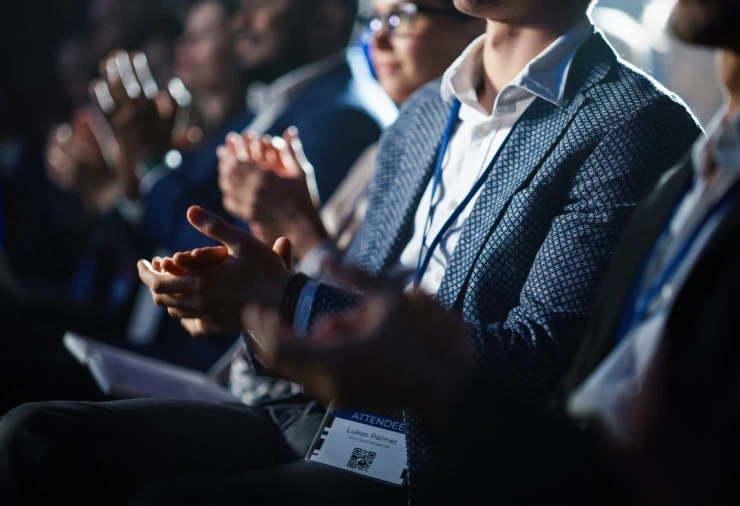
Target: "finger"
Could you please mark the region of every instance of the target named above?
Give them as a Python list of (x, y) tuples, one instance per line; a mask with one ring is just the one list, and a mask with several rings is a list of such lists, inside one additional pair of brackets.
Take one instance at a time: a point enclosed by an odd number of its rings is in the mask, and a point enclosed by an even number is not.
[(259, 142), (260, 150), (262, 154), (263, 164), (263, 169), (270, 169), (278, 172), (280, 168), (280, 158), (279, 154), (273, 146), (272, 136), (262, 136)]
[(181, 313), (190, 315), (195, 314), (202, 316), (208, 314), (212, 315), (215, 311), (214, 308), (206, 308), (203, 301), (198, 295), (188, 294), (187, 295), (179, 293), (174, 294), (162, 293), (156, 293), (152, 292), (153, 302), (158, 306), (167, 308), (173, 310), (173, 314), (177, 314)]
[(141, 83), (140, 83), (132, 64), (132, 57), (127, 51), (121, 51), (116, 54), (115, 60), (118, 72), (123, 87), (128, 98), (135, 102), (141, 102), (141, 99), (145, 100), (147, 98), (144, 95)]
[[(310, 162), (305, 154), (297, 127), (291, 127), (284, 133), (284, 138), (288, 145), (293, 158), (295, 158), (298, 167), (305, 175), (307, 184), (312, 202), (317, 209), (322, 206), (322, 202), (314, 167)], [(295, 167), (294, 171), (297, 175), (297, 170)]]
[(228, 161), (237, 160), (232, 150), (226, 145), (219, 145), (216, 150), (217, 158), (221, 161)]
[(164, 271), (175, 276), (182, 276), (187, 275), (189, 271), (177, 264), (170, 258), (165, 258), (162, 262), (161, 266)]
[(277, 239), (273, 246), (273, 250), (282, 260), (287, 270), (292, 270), (293, 266), (293, 262), (292, 245), (289, 239), (284, 237), (282, 237)]
[(314, 173), (314, 168), (306, 156), (298, 130), (296, 127), (291, 127), (286, 130), (284, 138), (297, 162), (301, 169), (306, 173)]
[(159, 94), (159, 88), (154, 78), (146, 55), (142, 52), (136, 51), (132, 56), (132, 63), (135, 74), (142, 88), (144, 95), (147, 99), (153, 100)]
[(195, 250), (191, 252), (179, 253), (175, 254), (173, 259), (174, 263), (183, 268), (193, 270), (203, 269), (217, 265), (228, 257), (228, 249), (223, 247), (210, 247)]
[(193, 276), (174, 276), (170, 274), (159, 272), (153, 268), (152, 264), (145, 260), (140, 260), (137, 264), (138, 273), (141, 280), (154, 294), (169, 294), (192, 293), (197, 292), (199, 288), (199, 280)]
[(155, 271), (159, 273), (163, 273), (162, 264), (161, 266), (162, 260), (162, 258), (158, 257), (154, 257), (151, 262), (152, 267)]
[(91, 81), (88, 89), (92, 102), (97, 105), (107, 118), (115, 109), (116, 103), (111, 93), (107, 81), (100, 79), (96, 79)]
[(201, 319), (181, 319), (180, 323), (185, 330), (193, 337), (200, 337), (219, 332), (221, 329), (216, 324), (210, 323)]
[(226, 142), (234, 154), (237, 160), (243, 162), (249, 161), (249, 156), (247, 148), (241, 135), (234, 132), (232, 132), (227, 135)]
[(166, 121), (172, 121), (177, 112), (178, 108), (177, 103), (168, 90), (161, 90), (154, 99), (154, 103), (160, 118)]
[(189, 108), (192, 104), (192, 96), (180, 78), (175, 77), (169, 81), (167, 88), (170, 96), (173, 98), (178, 108), (183, 109)]
[(84, 107), (76, 111), (73, 120), (73, 129), (76, 134), (91, 145), (97, 145), (97, 140), (96, 133), (94, 123), (93, 125), (94, 120), (92, 116), (92, 112), (89, 107)]
[(113, 56), (108, 58), (105, 63), (105, 79), (108, 85), (108, 89), (116, 104), (117, 108), (120, 108), (130, 104), (131, 100), (126, 90), (119, 70), (118, 59), (118, 52)]
[(57, 144), (59, 148), (70, 158), (84, 163), (90, 168), (101, 168), (102, 160), (98, 158), (95, 148), (78, 136), (74, 135), (66, 137), (66, 132), (57, 136), (58, 141), (63, 135), (66, 140)]
[(59, 185), (63, 188), (69, 189), (73, 186), (76, 176), (76, 163), (70, 158), (57, 146), (52, 146), (49, 150), (47, 156), (48, 175)]
[(217, 264), (229, 257), (228, 248), (217, 246), (215, 247), (207, 247), (194, 250), (192, 254), (194, 260), (202, 264)]
[(250, 142), (245, 143), (249, 158), (250, 161), (256, 164), (265, 164), (264, 155), (262, 151), (262, 137), (254, 135)]
[(219, 242), (228, 248), (230, 253), (237, 256), (245, 242), (251, 242), (252, 240), (248, 233), (230, 225), (220, 217), (198, 206), (193, 206), (188, 209), (187, 218), (193, 227), (203, 234)]
[[(296, 141), (296, 148), (303, 152), (298, 136), (297, 129), (291, 127), (284, 132), (282, 137), (273, 139), (273, 144), (278, 150), (282, 165), (288, 173), (294, 175), (307, 172), (301, 166), (300, 161), (296, 155), (295, 149), (292, 144)], [(302, 155), (305, 159), (305, 154)]]

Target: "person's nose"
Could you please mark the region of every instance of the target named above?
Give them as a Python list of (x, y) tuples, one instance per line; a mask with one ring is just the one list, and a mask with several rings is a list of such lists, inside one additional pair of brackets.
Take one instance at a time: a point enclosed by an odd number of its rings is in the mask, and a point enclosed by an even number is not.
[(387, 27), (388, 26), (383, 25), (380, 30), (373, 32), (371, 39), (371, 45), (374, 50), (382, 50), (389, 51), (393, 49), (393, 46), (390, 32)]

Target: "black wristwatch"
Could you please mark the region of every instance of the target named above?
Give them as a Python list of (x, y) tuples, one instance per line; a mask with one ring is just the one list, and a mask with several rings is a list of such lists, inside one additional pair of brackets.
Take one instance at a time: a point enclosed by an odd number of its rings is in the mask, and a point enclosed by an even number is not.
[(298, 302), (303, 289), (310, 279), (308, 276), (302, 273), (296, 273), (290, 280), (287, 285), (278, 308), (279, 315), (284, 322), (288, 324), (293, 325)]

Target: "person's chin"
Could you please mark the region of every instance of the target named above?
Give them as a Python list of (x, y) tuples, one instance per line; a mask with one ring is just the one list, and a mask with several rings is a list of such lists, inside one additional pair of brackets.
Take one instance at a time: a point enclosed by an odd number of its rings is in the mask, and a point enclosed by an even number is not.
[(464, 13), (477, 17), (484, 17), (482, 12), (488, 4), (492, 3), (491, 0), (454, 0), (454, 5), (456, 9)]

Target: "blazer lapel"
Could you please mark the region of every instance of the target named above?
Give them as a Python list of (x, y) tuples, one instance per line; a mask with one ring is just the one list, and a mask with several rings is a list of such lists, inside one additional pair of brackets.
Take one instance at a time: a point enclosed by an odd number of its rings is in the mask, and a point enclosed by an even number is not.
[(535, 173), (552, 152), (586, 101), (588, 89), (605, 77), (617, 58), (601, 35), (596, 33), (580, 50), (572, 65), (571, 76), (586, 76), (580, 80), (571, 79), (566, 97), (566, 103), (561, 108), (541, 98), (535, 100), (515, 126), (493, 162), (494, 167), (463, 228), (463, 232), (445, 273), (437, 298), (446, 307), (457, 306), (480, 253), (500, 219), (513, 196)]
[(378, 250), (375, 255), (376, 261), (375, 270), (380, 273), (390, 268), (400, 255), (411, 234), (415, 215), (423, 195), (434, 171), (434, 166), (451, 109), (450, 105), (443, 102), (437, 91), (434, 99), (429, 101), (426, 107), (419, 109), (413, 123), (415, 131), (407, 137), (398, 168), (390, 175), (393, 179), (383, 210), (378, 216), (376, 239), (374, 243)]
[(450, 307), (454, 306), (465, 286), (468, 275), (476, 263), (476, 258), (500, 219), (511, 198), (522, 185), (533, 175), (555, 146), (582, 105), (583, 96), (564, 111), (554, 105), (539, 98), (532, 104), (519, 121), (493, 162), (493, 169), (476, 202), (470, 217), (466, 220), (461, 237), (448, 266), (438, 293), (438, 298), (442, 304)]

